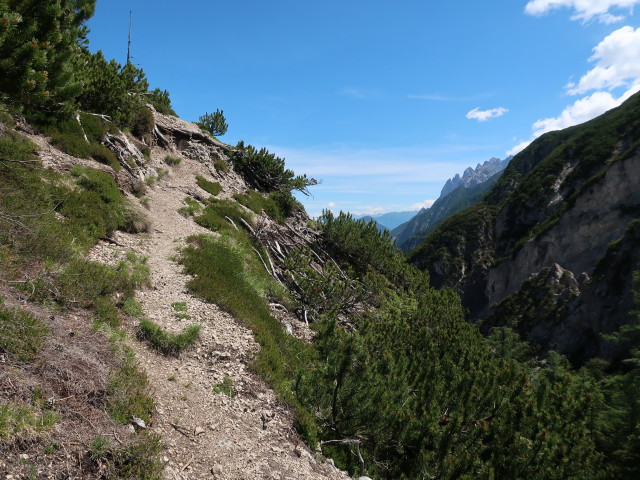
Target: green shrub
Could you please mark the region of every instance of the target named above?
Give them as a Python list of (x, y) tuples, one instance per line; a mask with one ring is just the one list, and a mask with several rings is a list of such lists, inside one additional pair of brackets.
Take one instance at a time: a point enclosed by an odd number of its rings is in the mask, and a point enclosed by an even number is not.
[(249, 190), (242, 194), (236, 194), (232, 197), (240, 203), (256, 213), (260, 214), (264, 210), (270, 217), (283, 224), (286, 218), (290, 217), (299, 205), (290, 192), (286, 192), (276, 191), (272, 192), (266, 197), (254, 190)]
[(318, 183), (315, 179), (300, 175), (296, 176), (293, 171), (285, 167), (285, 160), (270, 152), (265, 148), (258, 150), (251, 145), (245, 146), (241, 140), (237, 146), (231, 159), (234, 167), (251, 185), (264, 192), (271, 192), (276, 190), (287, 191), (298, 190), (308, 195), (308, 187)]
[(123, 424), (131, 423), (133, 415), (150, 424), (155, 405), (154, 401), (149, 394), (149, 387), (148, 380), (144, 372), (140, 369), (132, 351), (125, 349), (121, 352), (120, 364), (110, 374), (107, 385), (106, 406), (108, 412), (115, 420)]
[(198, 186), (207, 192), (214, 196), (218, 195), (222, 189), (221, 185), (217, 182), (213, 182), (206, 180), (202, 175), (197, 175), (196, 178)]
[(91, 147), (90, 156), (99, 162), (106, 165), (110, 166), (113, 170), (117, 172), (121, 170), (121, 166), (114, 153), (107, 147), (103, 145), (99, 144), (92, 144)]
[(141, 150), (143, 157), (146, 161), (150, 161), (151, 159), (151, 148), (147, 146), (143, 146)]
[(181, 158), (175, 157), (168, 155), (165, 158), (165, 162), (166, 164), (171, 166), (175, 166), (180, 164), (182, 160)]
[(229, 164), (224, 159), (217, 157), (215, 158), (214, 159), (214, 166), (216, 170), (224, 173), (228, 173), (229, 169)]
[(141, 319), (138, 330), (138, 338), (148, 341), (152, 347), (164, 354), (177, 356), (186, 349), (192, 346), (199, 337), (200, 325), (195, 324), (188, 327), (181, 333), (175, 334), (168, 332), (160, 327), (149, 319)]
[(162, 447), (160, 435), (140, 431), (131, 442), (115, 446), (105, 437), (101, 435), (97, 436), (89, 447), (89, 459), (98, 465), (108, 479), (125, 479), (158, 480), (163, 479), (163, 464), (159, 457)]
[(200, 225), (213, 231), (219, 232), (227, 230), (234, 229), (225, 217), (227, 217), (238, 224), (241, 218), (246, 222), (250, 222), (250, 214), (243, 210), (237, 203), (225, 200), (210, 199), (209, 203), (202, 214), (194, 219)]
[(141, 304), (133, 298), (128, 298), (123, 305), (123, 310), (126, 314), (137, 318), (141, 318), (144, 313)]
[(32, 361), (43, 347), (48, 333), (50, 329), (44, 323), (25, 310), (15, 308), (8, 308), (4, 306), (2, 298), (0, 296), (0, 351), (9, 355), (10, 360), (14, 358), (20, 361)]
[(23, 161), (28, 161), (36, 159), (35, 154), (39, 151), (39, 147), (36, 144), (14, 132), (10, 132), (0, 138), (0, 160)]
[(121, 325), (120, 312), (115, 303), (111, 298), (105, 297), (98, 297), (93, 303), (93, 308), (96, 318), (97, 325), (101, 325), (105, 324), (114, 329)]
[(134, 210), (128, 203), (118, 188), (112, 176), (106, 173), (94, 169), (74, 166), (71, 173), (80, 189), (71, 191), (57, 206), (58, 212), (69, 218), (69, 222), (75, 229), (83, 232), (82, 245), (92, 246), (96, 239), (111, 236), (116, 229), (133, 232), (142, 231), (148, 227), (141, 213)]
[(152, 137), (151, 136), (155, 126), (154, 116), (150, 109), (146, 107), (141, 107), (134, 112), (131, 125), (131, 130), (134, 135), (139, 138), (144, 139), (146, 143), (150, 143)]
[(184, 201), (187, 205), (186, 207), (182, 207), (178, 210), (180, 214), (186, 217), (193, 216), (201, 211), (202, 211), (202, 206), (195, 200), (190, 197), (185, 197)]
[(161, 90), (158, 88), (150, 92), (146, 99), (153, 105), (157, 112), (162, 114), (169, 115), (178, 116), (176, 112), (172, 109), (169, 93), (167, 90)]

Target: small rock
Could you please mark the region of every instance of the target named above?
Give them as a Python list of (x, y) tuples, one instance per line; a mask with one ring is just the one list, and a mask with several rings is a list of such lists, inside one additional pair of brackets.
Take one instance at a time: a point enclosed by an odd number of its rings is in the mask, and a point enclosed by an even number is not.
[(211, 468), (210, 470), (213, 475), (221, 475), (223, 471), (222, 467), (219, 465), (217, 464), (212, 467)]
[(200, 428), (199, 426), (195, 428), (194, 433), (197, 436), (205, 433), (205, 431), (201, 426)]

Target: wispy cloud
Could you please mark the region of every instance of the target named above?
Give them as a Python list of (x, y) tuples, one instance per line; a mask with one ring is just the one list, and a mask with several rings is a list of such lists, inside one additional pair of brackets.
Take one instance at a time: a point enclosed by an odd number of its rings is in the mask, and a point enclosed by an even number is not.
[(474, 119), (483, 122), (495, 118), (502, 116), (509, 111), (507, 108), (501, 107), (485, 110), (481, 110), (477, 107), (467, 113), (466, 116), (467, 119)]
[[(368, 190), (360, 185), (366, 186), (372, 177), (381, 177), (388, 183), (395, 183), (429, 181), (444, 181), (473, 163), (468, 156), (478, 156), (478, 151), (485, 150), (489, 156), (495, 149), (493, 145), (484, 145), (453, 144), (429, 148), (419, 147), (367, 149), (361, 148), (321, 146), (296, 149), (276, 146), (266, 146), (269, 150), (286, 159), (287, 165), (295, 171), (320, 179), (328, 177), (357, 177), (360, 181), (352, 183), (353, 191)], [(325, 182), (317, 188), (335, 188), (336, 184)], [(463, 159), (456, 159), (462, 155)]]
[(339, 91), (339, 95), (350, 97), (356, 99), (363, 99), (380, 98), (382, 95), (382, 91), (375, 89), (363, 88), (349, 87), (345, 87)]
[(586, 23), (594, 19), (602, 23), (607, 24), (618, 22), (626, 17), (623, 15), (611, 13), (613, 9), (631, 11), (636, 4), (640, 3), (640, 0), (530, 0), (525, 7), (525, 12), (530, 15), (540, 16), (548, 13), (553, 10), (563, 8), (563, 7), (573, 9), (575, 12), (571, 18)]

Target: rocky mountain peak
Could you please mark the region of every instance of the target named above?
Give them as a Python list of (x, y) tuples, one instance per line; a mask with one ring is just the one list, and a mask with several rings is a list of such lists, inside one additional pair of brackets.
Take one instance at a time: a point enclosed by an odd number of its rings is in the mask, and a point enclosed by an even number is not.
[(484, 182), (495, 174), (503, 170), (508, 164), (512, 157), (512, 155), (502, 160), (496, 157), (493, 157), (482, 164), (478, 163), (475, 169), (470, 167), (464, 170), (462, 177), (458, 174), (448, 180), (442, 189), (440, 197), (444, 197), (460, 186), (467, 188), (477, 185)]

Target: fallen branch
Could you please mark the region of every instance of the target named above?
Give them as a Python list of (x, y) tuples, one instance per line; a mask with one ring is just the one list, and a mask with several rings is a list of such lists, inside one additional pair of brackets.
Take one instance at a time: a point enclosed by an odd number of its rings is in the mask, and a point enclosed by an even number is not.
[[(237, 231), (239, 230), (237, 226), (233, 220), (229, 217), (225, 215), (223, 215), (232, 225)], [(239, 220), (243, 221), (242, 219)]]
[(364, 460), (361, 455), (360, 448), (361, 441), (356, 439), (345, 439), (341, 440), (336, 440), (320, 441), (320, 445), (331, 443), (336, 443), (344, 445), (355, 445), (357, 452), (358, 459), (360, 464), (361, 474), (364, 474)]
[(190, 435), (184, 431), (186, 428), (179, 425), (173, 423), (169, 423), (174, 429), (183, 435), (188, 438), (190, 438)]
[(239, 218), (240, 222), (242, 223), (244, 227), (248, 229), (252, 235), (252, 236), (256, 237), (256, 234), (253, 228), (242, 218)]

